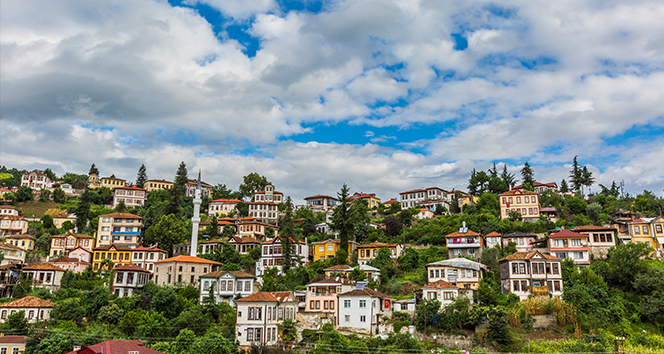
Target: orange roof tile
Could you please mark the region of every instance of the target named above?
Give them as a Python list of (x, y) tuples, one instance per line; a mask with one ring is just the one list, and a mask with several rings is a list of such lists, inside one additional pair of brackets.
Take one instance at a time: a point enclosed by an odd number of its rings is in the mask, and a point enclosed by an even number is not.
[(583, 225), (585, 226), (578, 226), (571, 230), (577, 232), (586, 231), (616, 231), (616, 229), (615, 228), (599, 226), (587, 225)]
[(542, 253), (538, 251), (531, 251), (529, 252), (517, 252), (501, 259), (498, 261), (509, 260), (521, 260), (530, 259), (537, 254), (538, 254), (545, 258), (545, 259), (558, 260), (562, 260), (562, 259), (548, 254)]
[(55, 304), (47, 300), (44, 300), (37, 297), (31, 296), (27, 296), (4, 304), (0, 304), (0, 307), (5, 308), (44, 308), (53, 307)]
[(27, 234), (20, 234), (16, 235), (6, 236), (5, 239), (25, 239), (36, 240), (36, 238)]
[(23, 249), (17, 246), (15, 246), (9, 243), (5, 242), (0, 242), (0, 248), (11, 249), (17, 250), (21, 250), (22, 251)]
[(307, 200), (317, 198), (326, 198), (335, 200), (339, 200), (335, 198), (327, 195), (313, 195), (315, 196), (311, 196), (303, 198), (305, 200)]
[(114, 271), (138, 271), (152, 274), (149, 271), (141, 267), (134, 264), (125, 264), (127, 265), (122, 265), (118, 267), (115, 268)]
[(268, 292), (259, 292), (240, 299), (234, 300), (237, 302), (278, 302), (278, 300), (272, 293)]
[(430, 283), (421, 288), (423, 289), (457, 289), (458, 287), (452, 284), (442, 280), (438, 280), (438, 281)]
[(456, 232), (449, 234), (444, 237), (448, 238), (461, 237), (461, 238), (469, 236), (480, 236), (480, 234), (471, 230), (467, 230), (469, 231), (465, 233)]
[(347, 265), (336, 265), (324, 269), (324, 271), (349, 271), (353, 270), (353, 268)]
[(127, 213), (111, 213), (109, 214), (99, 215), (99, 217), (109, 217), (116, 218), (135, 219), (143, 219), (139, 216)]
[(60, 234), (51, 236), (51, 238), (64, 238), (69, 236), (73, 236), (78, 239), (94, 239), (94, 237), (86, 234), (78, 234), (70, 233), (66, 233), (64, 234)]
[(494, 231), (490, 233), (484, 236), (488, 237), (499, 237), (503, 235), (499, 233), (498, 233)]
[(66, 270), (49, 263), (34, 263), (32, 264), (28, 264), (23, 267), (23, 270), (40, 270), (44, 271), (45, 270), (60, 271), (65, 272)]
[(588, 238), (588, 235), (582, 234), (569, 230), (563, 230), (549, 236), (549, 238), (560, 238), (575, 237)]
[(156, 263), (179, 262), (192, 263), (209, 264), (222, 266), (222, 263), (217, 262), (197, 257), (188, 256), (184, 255), (180, 255), (155, 262), (156, 265)]
[(358, 246), (358, 248), (380, 248), (391, 247), (395, 247), (399, 245), (398, 243), (393, 243), (387, 244), (389, 243), (376, 242), (374, 242), (372, 243)]

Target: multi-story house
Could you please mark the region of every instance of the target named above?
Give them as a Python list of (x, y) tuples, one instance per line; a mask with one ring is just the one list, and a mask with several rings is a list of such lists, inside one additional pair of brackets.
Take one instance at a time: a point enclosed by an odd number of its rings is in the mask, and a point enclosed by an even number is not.
[(19, 212), (13, 206), (7, 205), (0, 205), (0, 216), (8, 215), (19, 216)]
[(307, 290), (305, 300), (305, 312), (314, 312), (320, 314), (320, 320), (327, 319), (329, 323), (336, 325), (336, 317), (338, 306), (338, 295), (353, 290), (356, 286), (356, 282), (346, 278), (341, 277), (325, 279), (307, 284)]
[(212, 201), (211, 201), (208, 207), (208, 215), (212, 216), (213, 215), (220, 217), (226, 216), (230, 214), (234, 210), (237, 203), (242, 201), (238, 199), (217, 199)]
[(133, 248), (138, 247), (141, 242), (143, 225), (141, 216), (125, 213), (112, 213), (99, 216), (96, 245), (97, 247), (115, 244), (127, 246)]
[[(461, 194), (457, 199), (457, 204), (460, 209), (463, 209), (463, 206), (468, 205), (475, 205), (476, 203), (479, 199), (479, 197), (471, 195), (472, 194)], [(454, 195), (451, 190), (451, 195)]]
[(246, 297), (258, 292), (255, 283), (256, 277), (250, 274), (240, 271), (214, 271), (200, 276), (199, 283), (200, 296), (199, 303), (204, 304), (210, 296), (210, 290), (212, 290), (212, 295), (216, 303), (225, 302), (232, 306), (235, 306), (235, 299), (239, 297)]
[(587, 235), (588, 237), (588, 247), (590, 255), (596, 257), (603, 257), (607, 254), (609, 249), (616, 246), (616, 238), (617, 230), (614, 228), (588, 225), (586, 226), (578, 226), (573, 229), (574, 232)]
[[(119, 265), (123, 265), (130, 264), (131, 260), (131, 251), (133, 250), (126, 246), (120, 245), (108, 245), (106, 246), (97, 247), (93, 249), (94, 256), (92, 262), (92, 266), (95, 271), (101, 268), (103, 260), (110, 260), (115, 266)], [(105, 270), (110, 270), (107, 265), (102, 267)]]
[[(280, 237), (276, 237), (262, 243), (262, 257), (256, 264), (256, 276), (262, 276), (267, 268), (276, 267), (281, 273), (284, 259), (283, 246), (284, 239)], [(308, 262), (308, 254), (309, 248), (306, 242), (300, 240), (296, 241), (290, 237), (290, 241), (292, 249), (292, 262), (293, 266), (300, 264), (305, 266)]]
[(154, 272), (154, 264), (157, 262), (167, 258), (168, 256), (168, 252), (164, 250), (154, 247), (145, 247), (141, 246), (133, 249), (131, 249), (131, 264), (138, 266), (150, 272)]
[(90, 263), (77, 258), (62, 256), (49, 260), (48, 263), (65, 270), (66, 271), (70, 271), (74, 273), (80, 273), (86, 270), (90, 265)]
[(505, 296), (511, 292), (518, 296), (523, 300), (527, 299), (530, 295), (547, 297), (548, 295), (559, 297), (563, 294), (562, 259), (554, 256), (542, 253), (538, 251), (531, 251), (526, 253), (518, 252), (499, 260), (502, 292)]
[(481, 238), (479, 233), (469, 230), (466, 226), (464, 221), (463, 226), (456, 232), (446, 235), (446, 238), (449, 258), (457, 258), (463, 256), (478, 259), (480, 258), (482, 249), (484, 248), (484, 240)]
[(50, 257), (56, 257), (64, 255), (69, 256), (70, 251), (78, 247), (81, 247), (91, 252), (93, 251), (95, 238), (86, 234), (80, 234), (68, 233), (51, 236)]
[(67, 257), (71, 258), (75, 258), (83, 262), (87, 262), (90, 266), (93, 258), (93, 253), (92, 248), (88, 249), (81, 246), (78, 246), (73, 249), (69, 250), (68, 251)]
[(352, 202), (352, 201), (361, 200), (366, 201), (368, 208), (371, 209), (375, 207), (378, 207), (381, 203), (380, 199), (376, 197), (375, 193), (365, 193), (357, 192), (347, 198)]
[(316, 196), (311, 196), (304, 198), (307, 206), (310, 209), (315, 212), (324, 212), (333, 208), (337, 205), (338, 199), (327, 195), (314, 195)]
[(501, 219), (508, 219), (511, 212), (515, 212), (519, 213), (524, 221), (538, 221), (540, 216), (539, 211), (539, 197), (538, 193), (522, 189), (514, 189), (499, 195), (500, 204), (501, 212), (500, 210)]
[(435, 215), (434, 211), (431, 210), (426, 208), (423, 208), (419, 209), (418, 213), (414, 215), (414, 217), (420, 220), (428, 220), (433, 219)]
[[(316, 261), (322, 259), (328, 259), (336, 257), (336, 253), (340, 250), (340, 239), (328, 239), (322, 241), (314, 242), (312, 243), (313, 251), (313, 260)], [(346, 250), (349, 258), (357, 248), (358, 246), (357, 242), (353, 241), (348, 241), (348, 249)]]
[[(245, 237), (250, 236), (255, 238), (259, 240), (264, 240), (267, 238), (271, 238), (276, 237), (278, 232), (279, 228), (278, 226), (260, 221), (252, 217), (246, 217), (235, 220), (235, 228), (236, 226), (238, 236)], [(273, 232), (272, 234), (266, 233), (268, 227), (272, 228)]]
[(25, 353), (25, 348), (29, 337), (27, 336), (6, 335), (2, 335), (0, 338), (0, 353), (13, 354)]
[(89, 174), (87, 184), (89, 188), (96, 188), (100, 187), (101, 183), (100, 179), (98, 174), (93, 172), (94, 173)]
[(9, 298), (13, 296), (13, 290), (18, 282), (21, 272), (22, 265), (18, 263), (11, 263), (0, 266), (0, 298)]
[(37, 170), (22, 174), (21, 185), (22, 186), (28, 187), (34, 190), (49, 189), (53, 189), (53, 181), (51, 181), (47, 175)]
[(77, 218), (75, 214), (73, 213), (69, 213), (71, 214), (64, 213), (64, 214), (53, 216), (53, 222), (55, 227), (58, 228), (62, 228), (68, 220), (73, 226), (74, 224), (74, 228), (72, 231), (75, 233), (79, 231), (77, 231), (76, 222)]
[(404, 249), (403, 245), (395, 243), (391, 243), (373, 242), (373, 243), (362, 245), (357, 246), (358, 254), (358, 263), (361, 265), (365, 264), (369, 261), (377, 257), (379, 252), (383, 248), (387, 248), (390, 250), (391, 258), (396, 260), (400, 256), (403, 254)]
[(126, 264), (115, 268), (111, 277), (112, 281), (111, 288), (111, 292), (120, 297), (132, 296), (137, 290), (145, 286), (149, 281), (151, 277), (151, 273), (143, 268), (133, 264)]
[(142, 207), (147, 200), (147, 190), (142, 188), (134, 187), (119, 187), (114, 189), (113, 208), (117, 207), (122, 201), (128, 208), (138, 207)]
[(503, 246), (507, 246), (510, 243), (514, 243), (516, 248), (517, 252), (527, 252), (532, 251), (533, 247), (532, 243), (538, 239), (536, 235), (520, 232), (515, 232), (510, 234), (503, 236)]
[(588, 235), (583, 234), (567, 230), (563, 230), (549, 236), (548, 241), (549, 253), (561, 259), (568, 258), (572, 259), (576, 265), (583, 266), (590, 265), (588, 243)]
[(434, 210), (439, 204), (449, 210), (452, 195), (447, 191), (437, 187), (429, 187), (431, 188), (413, 190), (400, 193), (401, 204), (401, 208), (405, 209), (413, 207), (423, 207), (430, 210)]
[(24, 311), (26, 318), (29, 323), (41, 322), (49, 319), (51, 310), (52, 310), (55, 304), (47, 300), (43, 300), (34, 296), (28, 296), (6, 303), (0, 305), (0, 322), (4, 323), (6, 321), (8, 316), (20, 311)]
[(28, 230), (28, 221), (24, 218), (20, 216), (12, 215), (2, 215), (0, 218), (0, 232), (3, 237), (5, 236), (21, 234), (26, 234)]
[(34, 246), (36, 238), (27, 234), (20, 234), (16, 235), (13, 235), (5, 237), (6, 241), (13, 245), (17, 246), (27, 251), (31, 251), (34, 250)]
[[(536, 193), (540, 194), (548, 190), (550, 190), (554, 192), (558, 192), (558, 187), (556, 182), (544, 183), (538, 182), (536, 181), (531, 184), (533, 188)], [(523, 189), (523, 184), (512, 187), (513, 190), (518, 189)]]
[[(197, 180), (193, 179), (188, 179), (188, 181), (185, 186), (185, 196), (192, 197), (194, 197), (195, 191), (197, 187)], [(201, 181), (201, 196), (208, 197), (211, 195), (213, 186), (203, 181)]]
[(114, 176), (110, 176), (112, 177), (102, 177), (100, 180), (100, 186), (102, 187), (106, 187), (112, 189), (114, 189), (120, 187), (125, 187), (126, 185), (126, 180), (124, 179), (117, 178)]
[[(347, 265), (337, 265), (324, 269), (325, 275), (328, 278), (344, 277), (348, 277), (350, 272), (351, 272), (355, 269)], [(366, 276), (366, 280), (370, 282), (373, 281), (380, 282), (380, 269), (370, 266), (367, 264), (363, 264), (358, 267), (360, 271), (364, 272)]]
[(264, 223), (276, 224), (279, 214), (279, 203), (269, 202), (265, 202), (261, 201), (259, 202), (247, 202), (248, 208), (248, 215), (253, 218)]
[(0, 242), (0, 250), (4, 257), (1, 261), (0, 265), (16, 264), (20, 264), (25, 263), (26, 251), (19, 247), (5, 242)]
[(356, 332), (365, 333), (373, 336), (379, 334), (379, 326), (382, 322), (382, 318), (390, 316), (392, 312), (391, 298), (367, 287), (365, 283), (358, 283), (356, 288), (350, 291), (338, 295), (338, 326), (340, 330), (349, 329)]
[(159, 190), (167, 190), (172, 188), (174, 184), (174, 183), (169, 181), (163, 180), (154, 179), (150, 179), (145, 182), (143, 186), (148, 192)]
[(33, 263), (22, 266), (22, 273), (27, 275), (28, 279), (32, 279), (32, 286), (34, 287), (47, 289), (52, 293), (60, 289), (62, 276), (63, 276), (66, 270), (59, 267), (51, 263)]
[(197, 281), (201, 276), (218, 270), (222, 265), (221, 263), (201, 258), (183, 255), (180, 255), (155, 262), (154, 282), (158, 285), (177, 286), (184, 286), (191, 285), (198, 287)]
[(257, 247), (261, 247), (262, 243), (257, 239), (251, 236), (243, 237), (238, 236), (234, 236), (224, 241), (226, 241), (236, 249), (239, 253), (243, 255), (248, 254), (253, 249)]
[(502, 234), (494, 231), (484, 236), (485, 248), (491, 248), (496, 246), (500, 246), (502, 243)]
[(471, 296), (469, 291), (460, 288), (455, 285), (442, 280), (438, 280), (428, 284), (421, 288), (423, 298), (427, 300), (438, 300), (441, 304), (441, 309), (451, 304), (460, 296)]
[(660, 216), (656, 218), (649, 218), (643, 217), (627, 223), (627, 227), (629, 235), (631, 238), (631, 242), (636, 243), (644, 243), (649, 247), (656, 249), (664, 248), (664, 217)]
[(240, 349), (249, 349), (252, 345), (261, 346), (269, 346), (277, 344), (279, 338), (278, 331), (278, 327), (287, 319), (295, 320), (298, 307), (298, 303), (292, 292), (260, 292), (235, 300), (237, 313), (236, 322), (236, 331)]
[(259, 191), (255, 192), (252, 201), (255, 202), (265, 202), (276, 203), (278, 204), (284, 202), (285, 200), (282, 193), (274, 190), (274, 185), (268, 184), (263, 191)]
[(427, 264), (426, 266), (428, 277), (428, 282), (431, 283), (443, 280), (460, 288), (467, 289), (472, 289), (476, 290), (479, 286), (479, 283), (483, 276), (483, 271), (487, 270), (486, 266), (480, 263), (463, 258), (452, 258), (454, 259), (443, 260)]

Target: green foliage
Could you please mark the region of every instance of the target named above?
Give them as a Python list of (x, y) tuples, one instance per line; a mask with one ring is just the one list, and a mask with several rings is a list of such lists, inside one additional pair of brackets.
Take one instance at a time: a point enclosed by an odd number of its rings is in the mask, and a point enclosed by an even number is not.
[(14, 287), (12, 295), (14, 299), (24, 298), (22, 297), (28, 296), (32, 289), (32, 279), (29, 279), (26, 273), (21, 273), (21, 274), (17, 283)]
[(137, 187), (139, 188), (143, 188), (145, 183), (146, 182), (148, 178), (146, 170), (145, 164), (142, 164), (139, 169), (137, 174), (136, 183)]
[(487, 340), (499, 348), (505, 348), (513, 343), (513, 337), (509, 330), (508, 319), (506, 310), (502, 307), (493, 307), (488, 315), (487, 336)]
[(334, 209), (331, 225), (333, 229), (339, 231), (340, 247), (342, 249), (348, 249), (348, 244), (349, 238), (353, 233), (353, 226), (351, 218), (352, 216), (348, 200), (350, 188), (344, 183), (338, 195), (338, 199), (340, 202)]
[(166, 318), (171, 319), (175, 318), (179, 314), (182, 309), (182, 301), (174, 289), (170, 287), (160, 288), (157, 292), (152, 298), (150, 305), (152, 309), (163, 314)]
[(28, 187), (24, 186), (21, 186), (17, 191), (14, 196), (14, 200), (18, 202), (22, 202), (29, 201), (33, 199), (32, 193), (32, 189)]
[(521, 170), (522, 182), (524, 186), (524, 189), (526, 184), (530, 184), (532, 188), (533, 181), (534, 183), (535, 181), (534, 174), (532, 169), (527, 160), (524, 164), (523, 168)]
[(243, 176), (243, 183), (239, 185), (238, 190), (238, 196), (242, 199), (253, 198), (255, 192), (264, 190), (267, 185), (272, 184), (265, 178), (267, 177), (262, 176), (255, 172)]
[(8, 332), (14, 335), (21, 335), (25, 334), (27, 329), (29, 325), (29, 321), (24, 310), (21, 310), (9, 315), (4, 322), (5, 323), (0, 324), (0, 330), (4, 332)]
[(212, 321), (209, 313), (204, 313), (202, 306), (195, 306), (185, 310), (176, 317), (173, 321), (173, 325), (176, 331), (180, 331), (186, 329), (190, 330), (198, 336), (203, 335), (210, 325)]
[(101, 286), (97, 286), (90, 292), (85, 295), (83, 302), (85, 305), (85, 313), (88, 318), (92, 320), (96, 320), (98, 315), (101, 308), (109, 304), (109, 300), (110, 296), (108, 288)]
[(280, 332), (281, 339), (286, 342), (294, 342), (297, 338), (297, 332), (296, 323), (291, 319), (286, 319), (280, 324), (278, 328)]
[(98, 320), (102, 323), (111, 325), (115, 325), (119, 323), (119, 321), (123, 318), (123, 314), (120, 308), (115, 304), (110, 304), (100, 308), (98, 315)]
[(173, 245), (186, 241), (189, 230), (184, 220), (173, 214), (169, 214), (161, 217), (158, 223), (150, 227), (146, 230), (144, 238), (146, 243), (151, 244), (158, 243), (161, 248), (169, 252), (169, 255), (172, 255)]
[(426, 324), (427, 327), (434, 323), (434, 318), (439, 318), (439, 312), (441, 307), (441, 303), (436, 300), (427, 300), (423, 299), (417, 307), (415, 317), (415, 325), (418, 331), (423, 331)]
[(56, 304), (50, 314), (50, 320), (56, 322), (54, 323), (69, 321), (80, 321), (85, 315), (85, 309), (78, 300), (74, 299)]

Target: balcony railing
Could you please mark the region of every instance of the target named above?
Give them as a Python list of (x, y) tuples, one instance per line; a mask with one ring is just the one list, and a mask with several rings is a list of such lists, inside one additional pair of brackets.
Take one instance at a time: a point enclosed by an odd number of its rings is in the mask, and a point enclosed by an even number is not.
[(547, 286), (531, 286), (531, 293), (536, 296), (548, 296), (549, 291), (548, 290)]

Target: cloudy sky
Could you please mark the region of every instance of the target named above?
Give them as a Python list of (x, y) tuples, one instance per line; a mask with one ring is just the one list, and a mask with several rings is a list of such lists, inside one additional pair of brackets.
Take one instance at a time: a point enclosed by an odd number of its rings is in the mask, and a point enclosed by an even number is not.
[(297, 202), (310, 194), (335, 194), (345, 181), (353, 191), (375, 193), (385, 201), (404, 190), (430, 186), (464, 189), (471, 169), (488, 169), (494, 161), (516, 173), (527, 160), (534, 168), (537, 181), (557, 181), (567, 177), (574, 155), (593, 172), (599, 184), (623, 180), (631, 193), (649, 189), (662, 196), (664, 173), (664, 3), (660, 0), (459, 1), (375, 0), (324, 1), (302, 0), (112, 0), (28, 1), (0, 2), (0, 164), (27, 169), (51, 167), (56, 173), (86, 173), (93, 162), (103, 174), (135, 180), (138, 167), (145, 162), (150, 178), (172, 179), (180, 161), (185, 161), (192, 175), (201, 167), (205, 182), (237, 188), (244, 174), (258, 171)]

